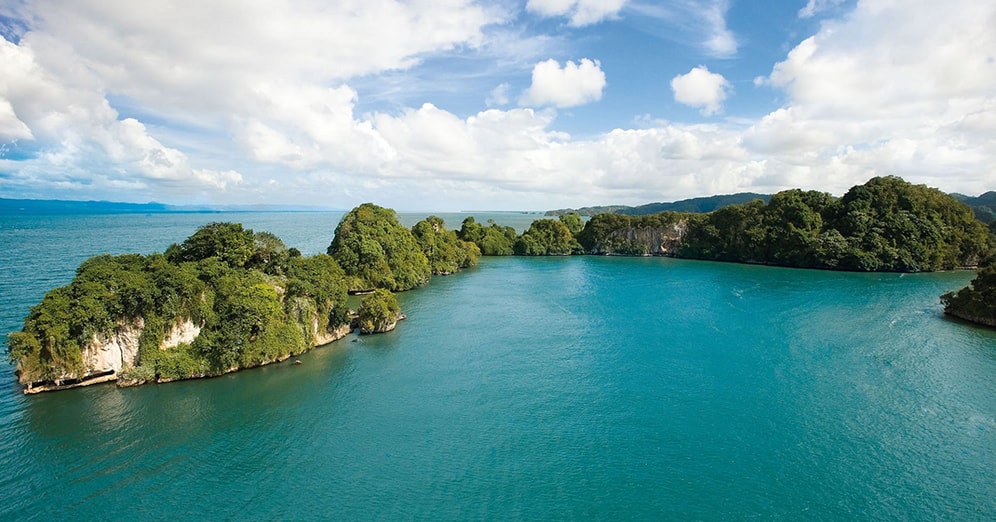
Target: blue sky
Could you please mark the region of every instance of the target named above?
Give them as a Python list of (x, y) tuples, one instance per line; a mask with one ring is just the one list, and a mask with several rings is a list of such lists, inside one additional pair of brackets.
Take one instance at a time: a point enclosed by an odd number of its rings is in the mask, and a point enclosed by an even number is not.
[(179, 8), (168, 0), (14, 0), (0, 4), (0, 197), (155, 201), (178, 204), (296, 204), (348, 208), (367, 200), (402, 210), (528, 210), (602, 204), (635, 204), (741, 191), (771, 192), (797, 187), (839, 194), (873, 176), (893, 174), (948, 191), (977, 195), (996, 186), (996, 3), (975, 1), (867, 0), (495, 0), (341, 0), (205, 0)]

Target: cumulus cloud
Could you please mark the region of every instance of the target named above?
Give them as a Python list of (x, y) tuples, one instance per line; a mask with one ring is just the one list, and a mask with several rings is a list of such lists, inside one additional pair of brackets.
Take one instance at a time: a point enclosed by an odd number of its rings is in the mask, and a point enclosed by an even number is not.
[[(45, 67), (26, 37), (19, 46), (0, 39), (0, 118), (7, 112), (0, 138), (19, 140), (18, 146), (36, 158), (28, 169), (40, 185), (50, 184), (54, 188), (87, 189), (78, 181), (67, 184), (67, 179), (95, 179), (111, 188), (127, 187), (152, 193), (159, 191), (176, 193), (222, 187), (240, 182), (237, 173), (214, 174), (193, 169), (187, 156), (179, 150), (165, 145), (150, 135), (145, 125), (134, 118), (120, 118), (97, 87), (100, 81), (81, 67), (66, 67), (61, 79)], [(84, 165), (101, 166), (100, 177), (85, 173)]]
[[(149, 106), (190, 112), (239, 109), (241, 86), (256, 84), (261, 76), (296, 83), (330, 84), (361, 75), (408, 68), (418, 63), (419, 56), (433, 52), (482, 44), (484, 26), (501, 21), (502, 14), (467, 0), (400, 2), (393, 0), (372, 0), (358, 3), (299, 0), (278, 3), (225, 0), (198, 2), (178, 8), (167, 0), (150, 0), (137, 4), (126, 0), (94, 1), (57, 0), (53, 1), (27, 0), (25, 9), (36, 15), (35, 35), (58, 34), (60, 40), (69, 44), (78, 63), (96, 72), (110, 91), (126, 95)], [(67, 54), (36, 38), (31, 45), (48, 55)]]
[[(154, 196), (158, 189), (179, 195), (183, 190), (232, 189), (246, 181), (232, 163), (213, 151), (195, 163), (179, 148), (162, 143), (155, 135), (177, 137), (169, 128), (149, 128), (139, 120), (151, 119), (165, 125), (186, 127), (205, 138), (231, 137), (247, 154), (233, 162), (254, 167), (260, 164), (290, 165), (301, 169), (331, 167), (352, 172), (375, 172), (392, 153), (366, 122), (354, 118), (355, 91), (341, 83), (344, 79), (414, 66), (429, 53), (480, 46), (485, 26), (502, 21), (504, 13), (468, 0), (417, 1), (373, 0), (356, 4), (298, 0), (283, 3), (220, 1), (199, 2), (179, 9), (166, 0), (151, 0), (140, 5), (124, 1), (25, 1), (0, 5), (0, 16), (31, 22), (16, 42), (0, 39), (0, 144), (9, 149), (11, 140), (20, 139), (21, 161), (6, 160), (3, 169), (34, 177), (33, 185), (61, 186), (61, 178), (87, 179), (91, 193), (128, 186)], [(112, 94), (140, 116), (122, 117), (109, 101)], [(187, 150), (199, 148), (189, 136), (180, 137)]]
[(628, 0), (529, 0), (526, 7), (528, 11), (547, 17), (568, 17), (570, 25), (578, 27), (594, 24), (617, 16), (619, 12), (626, 4)]
[(718, 113), (722, 110), (722, 105), (732, 87), (729, 83), (721, 74), (710, 72), (707, 67), (701, 65), (692, 69), (688, 73), (676, 76), (672, 79), (671, 84), (675, 100), (688, 106), (701, 108), (701, 113), (707, 117)]
[(541, 62), (535, 65), (532, 72), (532, 83), (520, 100), (520, 105), (534, 106), (551, 105), (562, 108), (577, 106), (599, 100), (606, 83), (605, 73), (600, 69), (600, 63), (586, 58), (577, 63), (568, 60), (562, 68), (557, 61), (552, 59)]
[(247, 101), (248, 111), (238, 126), (240, 130), (239, 139), (254, 159), (262, 162), (284, 164), (303, 169), (332, 165), (349, 170), (374, 170), (382, 160), (390, 157), (392, 152), (372, 128), (369, 122), (359, 121), (354, 117), (354, 105), (358, 95), (351, 87), (326, 88), (310, 85), (287, 84), (277, 81), (257, 85), (252, 90), (252, 97)]
[[(163, 2), (55, 1), (37, 5), (28, 0), (0, 5), (0, 16), (15, 5), (33, 25), (14, 41), (0, 40), (0, 192), (7, 196), (191, 200), (298, 202), (345, 206), (369, 200), (400, 208), (544, 208), (613, 202), (638, 203), (746, 190), (769, 192), (795, 186), (840, 192), (877, 174), (899, 174), (915, 182), (968, 193), (991, 189), (996, 165), (996, 32), (996, 4), (961, 0), (907, 4), (862, 0), (846, 18), (823, 21), (817, 33), (801, 42), (755, 84), (784, 98), (784, 106), (754, 121), (733, 120), (707, 125), (683, 124), (645, 118), (638, 129), (616, 129), (579, 138), (558, 131), (557, 109), (600, 100), (607, 81), (598, 61), (518, 60), (532, 66), (532, 82), (512, 109), (508, 107), (516, 80), (503, 75), (482, 79), (477, 103), (493, 85), (485, 110), (454, 110), (445, 99), (425, 99), (409, 107), (364, 104), (361, 79), (374, 83), (385, 70), (395, 74), (439, 53), (489, 47), (483, 28), (504, 18), (468, 0), (398, 2), (380, 0), (344, 5), (294, 0), (279, 9), (268, 3), (202, 2), (176, 13)], [(726, 1), (688, 0), (665, 6), (681, 10), (694, 36), (687, 39), (713, 55), (736, 52), (736, 39), (725, 26)], [(732, 89), (726, 79), (701, 65), (672, 79), (674, 99), (711, 115), (720, 113)], [(547, 6), (565, 5), (554, 16), (576, 16), (583, 2), (573, 0)], [(815, 1), (813, 12), (830, 3)]]
[(900, 174), (925, 183), (966, 191), (990, 181), (996, 165), (996, 145), (992, 131), (969, 131), (968, 128), (990, 128), (996, 120), (996, 56), (996, 36), (991, 29), (996, 23), (996, 5), (968, 1), (941, 5), (923, 1), (914, 6), (866, 0), (844, 20), (824, 22), (819, 32), (794, 48), (783, 61), (775, 65), (765, 84), (787, 91), (790, 99), (786, 107), (763, 118), (744, 133), (745, 145), (763, 155), (809, 164), (812, 180), (844, 186), (876, 174)]

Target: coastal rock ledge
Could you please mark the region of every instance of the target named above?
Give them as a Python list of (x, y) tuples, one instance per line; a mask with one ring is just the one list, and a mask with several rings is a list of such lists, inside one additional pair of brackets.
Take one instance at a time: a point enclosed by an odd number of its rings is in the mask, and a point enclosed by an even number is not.
[(944, 313), (953, 317), (956, 317), (963, 320), (977, 324), (986, 326), (996, 328), (996, 316), (986, 316), (973, 314), (957, 309), (945, 309)]
[[(114, 381), (120, 386), (130, 386), (142, 384), (148, 381), (122, 378), (122, 371), (136, 367), (140, 339), (145, 328), (145, 322), (141, 317), (130, 322), (120, 323), (111, 332), (95, 333), (81, 352), (85, 370), (80, 376), (66, 374), (52, 381), (32, 382), (21, 382), (26, 385), (22, 393), (29, 394), (67, 389)], [(159, 348), (165, 350), (175, 348), (181, 344), (191, 344), (201, 332), (202, 326), (188, 319), (177, 322), (169, 327)], [(319, 332), (316, 318), (314, 324), (315, 332), (312, 347), (324, 346), (342, 338), (349, 334), (352, 330), (349, 324), (344, 324), (331, 331)], [(292, 355), (263, 363), (267, 364), (284, 361)], [(236, 371), (243, 368), (234, 367), (227, 372)], [(155, 382), (169, 382), (168, 379)]]

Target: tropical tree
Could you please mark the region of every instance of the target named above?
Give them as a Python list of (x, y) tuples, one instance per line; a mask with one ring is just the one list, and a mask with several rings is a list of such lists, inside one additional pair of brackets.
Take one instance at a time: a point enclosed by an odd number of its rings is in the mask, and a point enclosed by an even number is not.
[(336, 228), (334, 237), (327, 251), (338, 263), (351, 280), (351, 290), (383, 288), (393, 291), (403, 291), (428, 283), (432, 271), (428, 260), (411, 231), (400, 224), (394, 211), (365, 202), (347, 213)]

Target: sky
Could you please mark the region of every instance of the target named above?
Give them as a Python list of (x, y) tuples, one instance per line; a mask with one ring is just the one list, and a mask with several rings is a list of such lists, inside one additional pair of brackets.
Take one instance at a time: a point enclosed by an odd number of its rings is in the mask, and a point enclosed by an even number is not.
[(142, 0), (2, 0), (0, 14), (0, 197), (224, 205), (304, 205), (346, 209), (367, 201), (405, 211), (532, 210), (612, 204), (633, 205), (747, 191), (771, 193), (792, 187), (841, 194), (875, 176), (894, 175), (946, 191), (977, 195), (996, 188), (996, 2), (972, 0), (321, 0)]

